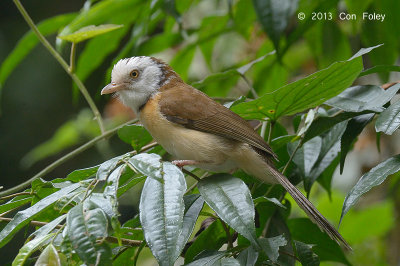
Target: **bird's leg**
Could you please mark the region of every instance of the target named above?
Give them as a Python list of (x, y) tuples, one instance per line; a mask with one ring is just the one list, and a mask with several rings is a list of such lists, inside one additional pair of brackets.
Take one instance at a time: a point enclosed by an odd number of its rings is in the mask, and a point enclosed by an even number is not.
[(171, 162), (173, 164), (181, 168), (184, 166), (189, 165), (197, 165), (202, 163), (203, 162), (192, 160), (175, 160)]

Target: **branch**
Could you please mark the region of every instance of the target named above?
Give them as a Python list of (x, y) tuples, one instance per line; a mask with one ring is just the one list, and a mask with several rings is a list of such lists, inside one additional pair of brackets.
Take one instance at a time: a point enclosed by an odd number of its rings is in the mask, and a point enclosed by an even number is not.
[(19, 191), (29, 187), (32, 182), (50, 172), (57, 167), (70, 159), (76, 156), (82, 152), (92, 147), (99, 141), (108, 137), (112, 136), (118, 129), (127, 124), (133, 123), (137, 121), (137, 118), (108, 131), (84, 144), (67, 154), (52, 163), (28, 180), (14, 187), (0, 192), (0, 198)]
[(73, 73), (73, 66), (69, 67), (68, 65), (62, 57), (52, 46), (47, 40), (40, 32), (31, 18), (19, 0), (13, 0), (18, 9), (25, 20), (31, 29), (38, 38), (39, 40), (70, 76), (80, 90), (90, 107), (99, 125), (100, 129), (103, 134), (105, 133), (103, 122), (99, 111), (93, 100), (82, 82), (77, 75)]

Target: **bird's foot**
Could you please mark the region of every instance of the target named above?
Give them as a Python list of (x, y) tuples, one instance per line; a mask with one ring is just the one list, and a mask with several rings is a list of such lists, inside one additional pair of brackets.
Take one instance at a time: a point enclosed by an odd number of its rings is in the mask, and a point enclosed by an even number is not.
[(201, 162), (193, 160), (175, 160), (171, 162), (173, 164), (179, 167), (179, 168), (183, 168), (183, 166), (190, 165), (196, 165), (201, 163)]

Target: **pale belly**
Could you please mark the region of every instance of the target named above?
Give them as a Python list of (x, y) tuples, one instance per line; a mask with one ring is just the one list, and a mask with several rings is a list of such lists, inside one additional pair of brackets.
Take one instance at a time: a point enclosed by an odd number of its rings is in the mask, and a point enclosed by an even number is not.
[(230, 154), (238, 143), (215, 135), (185, 128), (182, 126), (173, 124), (164, 118), (154, 119), (141, 119), (144, 126), (158, 143), (169, 153), (176, 159), (181, 160), (193, 160), (198, 162), (197, 167), (210, 171), (217, 172), (227, 172), (238, 168), (237, 163), (230, 159)]

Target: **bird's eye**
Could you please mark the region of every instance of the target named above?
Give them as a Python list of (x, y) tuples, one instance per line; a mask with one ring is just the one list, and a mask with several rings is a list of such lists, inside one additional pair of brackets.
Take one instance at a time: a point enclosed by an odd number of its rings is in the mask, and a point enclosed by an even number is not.
[(134, 71), (130, 72), (130, 75), (131, 77), (136, 79), (139, 75), (139, 74), (138, 70), (132, 70)]

